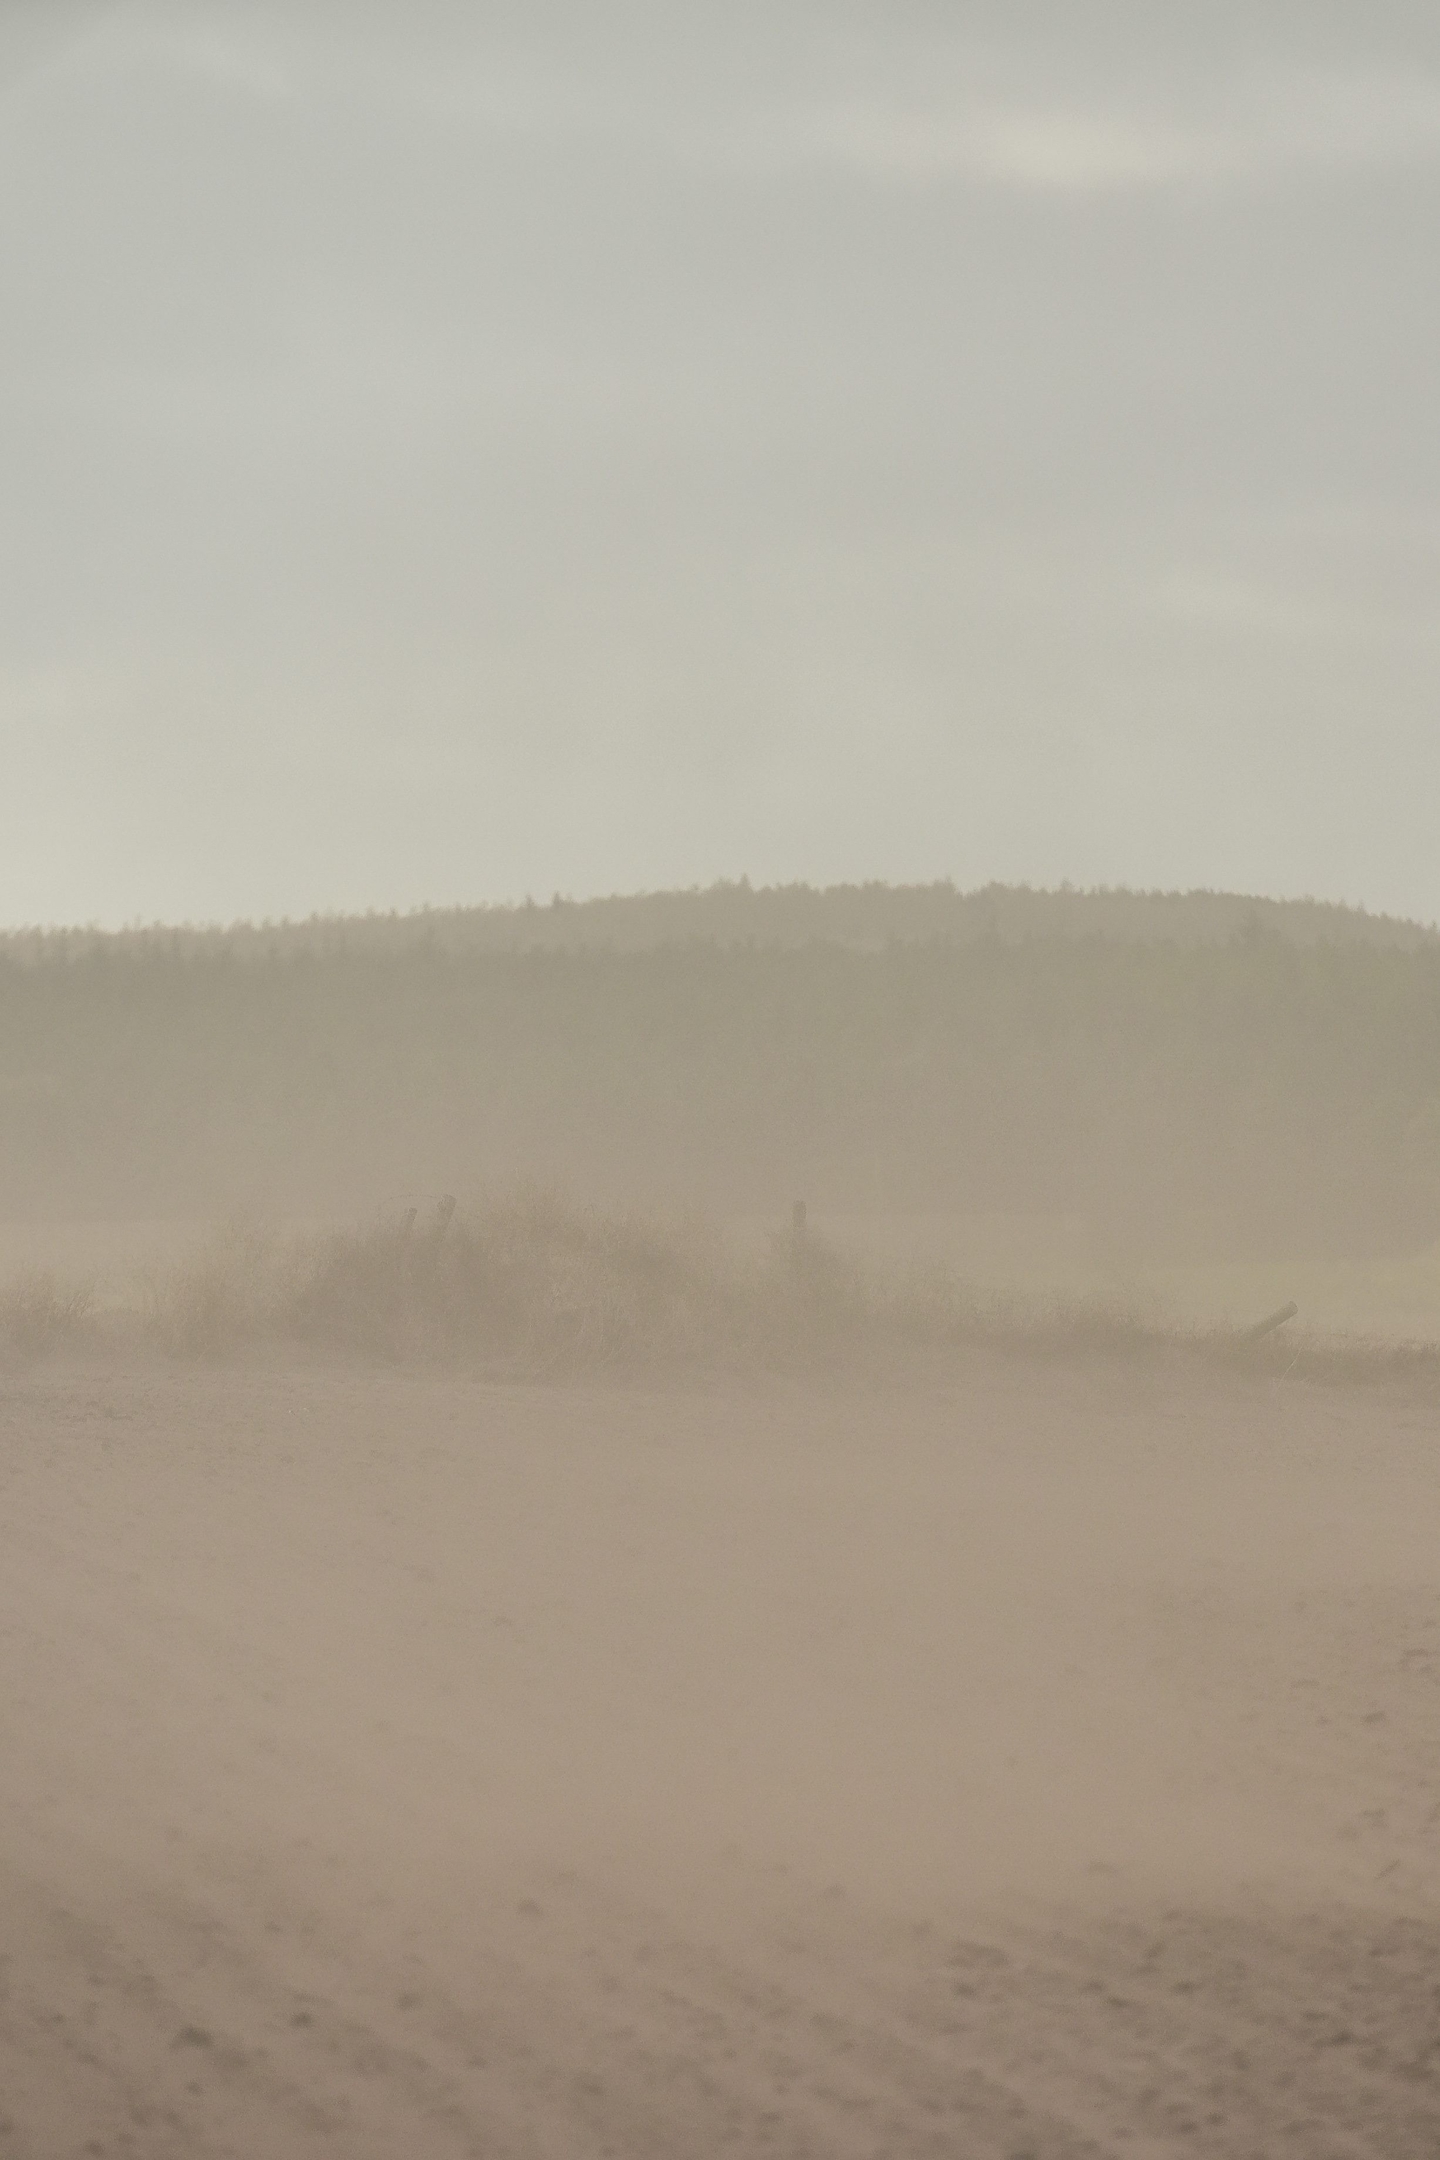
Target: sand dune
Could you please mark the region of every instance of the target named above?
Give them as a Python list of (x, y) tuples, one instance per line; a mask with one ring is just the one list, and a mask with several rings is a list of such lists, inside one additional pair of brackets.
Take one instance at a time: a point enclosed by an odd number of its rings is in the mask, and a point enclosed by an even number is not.
[(79, 1369), (11, 1377), (0, 1393), (0, 1896), (0, 2155), (15, 2156), (555, 2155), (1078, 2156), (1083, 2154), (1429, 2158), (1440, 2148), (1437, 1861), (1440, 1850), (1440, 1413), (1415, 1400), (1112, 1370), (1041, 1373), (984, 1360), (935, 1394), (539, 1389), (400, 1375)]

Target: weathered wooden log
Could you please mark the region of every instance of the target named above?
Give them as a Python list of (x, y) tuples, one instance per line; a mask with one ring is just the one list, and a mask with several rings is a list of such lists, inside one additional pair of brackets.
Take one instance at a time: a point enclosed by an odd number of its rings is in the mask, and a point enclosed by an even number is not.
[(1298, 1305), (1292, 1301), (1240, 1333), (1238, 1340), (1240, 1344), (1245, 1345), (1257, 1342), (1296, 1316), (1298, 1312)]

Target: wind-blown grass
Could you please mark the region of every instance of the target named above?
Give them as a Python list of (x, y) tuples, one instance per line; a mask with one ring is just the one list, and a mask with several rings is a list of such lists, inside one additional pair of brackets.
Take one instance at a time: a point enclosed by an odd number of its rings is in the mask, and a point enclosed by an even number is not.
[(301, 1244), (262, 1226), (236, 1219), (178, 1264), (147, 1270), (142, 1280), (142, 1323), (145, 1334), (164, 1349), (180, 1356), (222, 1357), (250, 1344), (291, 1334), (293, 1302), (307, 1275), (307, 1257)]
[(666, 1221), (575, 1206), (544, 1191), (501, 1194), (472, 1209), (397, 1216), (306, 1240), (234, 1225), (187, 1262), (150, 1282), (144, 1325), (150, 1337), (174, 1355), (214, 1357), (285, 1344), (349, 1356), (451, 1364), (532, 1377), (657, 1371), (882, 1371), (897, 1377), (951, 1351), (980, 1347), (1031, 1358), (1183, 1358), (1251, 1373), (1336, 1381), (1394, 1378), (1440, 1381), (1440, 1346), (1312, 1335), (1293, 1326), (1255, 1343), (1225, 1327), (1191, 1327), (1153, 1303), (1003, 1296), (977, 1288), (939, 1266), (872, 1272), (815, 1236), (776, 1232), (760, 1255), (736, 1255), (703, 1220)]
[(254, 1229), (232, 1227), (188, 1261), (151, 1280), (146, 1325), (167, 1349), (206, 1356), (278, 1340), (382, 1357), (476, 1361), (527, 1372), (778, 1362), (824, 1355), (869, 1312), (860, 1274), (822, 1247), (781, 1241), (759, 1262), (736, 1261), (710, 1226), (696, 1220), (674, 1222), (575, 1207), (543, 1192), (526, 1191), (460, 1214), (445, 1208), (421, 1222), (411, 1213), (308, 1240), (281, 1240)]
[(25, 1268), (0, 1289), (0, 1348), (11, 1361), (24, 1362), (76, 1346), (89, 1338), (94, 1304), (94, 1289), (88, 1281), (65, 1282), (46, 1269)]
[(1228, 1368), (1236, 1373), (1337, 1383), (1405, 1381), (1431, 1389), (1440, 1383), (1440, 1344), (1394, 1343), (1286, 1326), (1256, 1342), (1232, 1327), (1187, 1325), (1156, 1300), (1004, 1294), (979, 1288), (936, 1264), (893, 1270), (867, 1268), (813, 1234), (776, 1232), (759, 1253), (736, 1253), (711, 1224), (579, 1207), (547, 1191), (503, 1191), (464, 1211), (447, 1202), (421, 1218), (415, 1210), (318, 1236), (285, 1235), (253, 1223), (233, 1222), (182, 1262), (145, 1275), (138, 1307), (98, 1311), (91, 1286), (30, 1269), (0, 1290), (0, 1353), (10, 1365), (56, 1354), (146, 1346), (185, 1360), (291, 1352), (452, 1367), (516, 1377), (694, 1373), (866, 1374), (896, 1381), (941, 1375), (953, 1354), (979, 1349), (1035, 1360), (1112, 1359)]

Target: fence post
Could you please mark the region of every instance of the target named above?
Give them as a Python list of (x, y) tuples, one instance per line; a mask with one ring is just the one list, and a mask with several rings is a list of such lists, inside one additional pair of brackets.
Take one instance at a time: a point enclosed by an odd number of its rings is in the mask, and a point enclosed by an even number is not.
[(1259, 1341), (1297, 1315), (1298, 1307), (1294, 1302), (1290, 1302), (1240, 1333), (1238, 1340), (1241, 1345), (1248, 1345)]

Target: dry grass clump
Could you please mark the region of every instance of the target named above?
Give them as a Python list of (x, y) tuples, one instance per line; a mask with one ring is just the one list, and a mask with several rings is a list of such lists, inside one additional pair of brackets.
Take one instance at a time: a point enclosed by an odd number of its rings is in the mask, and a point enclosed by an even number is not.
[(10, 1360), (23, 1362), (79, 1346), (89, 1338), (93, 1320), (94, 1288), (89, 1282), (64, 1282), (47, 1269), (25, 1268), (0, 1289), (0, 1349)]
[(292, 1305), (304, 1278), (302, 1254), (293, 1241), (287, 1241), (268, 1228), (237, 1218), (223, 1227), (210, 1242), (177, 1266), (150, 1270), (142, 1280), (143, 1297), (142, 1318), (146, 1333), (168, 1351), (181, 1356), (224, 1356), (248, 1344), (289, 1334)]
[(713, 1228), (695, 1219), (671, 1222), (574, 1206), (544, 1191), (524, 1190), (460, 1213), (449, 1200), (424, 1220), (415, 1211), (308, 1240), (283, 1240), (251, 1226), (232, 1226), (187, 1262), (149, 1280), (145, 1323), (152, 1338), (174, 1354), (215, 1356), (278, 1340), (391, 1358), (462, 1360), (527, 1373), (676, 1366), (768, 1366), (824, 1360), (874, 1328), (879, 1311), (858, 1270), (816, 1241), (778, 1238), (758, 1261), (736, 1260)]
[(152, 1285), (148, 1322), (152, 1336), (175, 1354), (217, 1356), (269, 1341), (391, 1359), (460, 1362), (531, 1375), (668, 1368), (761, 1370), (884, 1369), (896, 1374), (936, 1353), (977, 1346), (1033, 1357), (1138, 1357), (1187, 1352), (1273, 1370), (1275, 1346), (1239, 1347), (1233, 1334), (1189, 1330), (1143, 1300), (1023, 1299), (978, 1291), (942, 1266), (917, 1267), (897, 1276), (870, 1272), (804, 1229), (775, 1233), (760, 1256), (735, 1256), (712, 1227), (694, 1219), (671, 1222), (580, 1207), (542, 1190), (501, 1193), (465, 1212), (448, 1200), (423, 1218), (413, 1211), (309, 1240), (283, 1240), (251, 1226), (232, 1226), (191, 1261)]
[(878, 1279), (869, 1286), (868, 1315), (888, 1335), (905, 1342), (939, 1346), (975, 1344), (1045, 1355), (1121, 1354), (1191, 1340), (1190, 1331), (1175, 1322), (1158, 1300), (1136, 1291), (1122, 1298), (1099, 1299), (1092, 1297), (988, 1291), (956, 1277), (944, 1262), (926, 1262), (913, 1267), (897, 1280)]
[[(608, 1213), (530, 1189), (498, 1194), (465, 1211), (448, 1199), (422, 1217), (415, 1210), (314, 1238), (283, 1237), (254, 1224), (234, 1223), (182, 1265), (149, 1277), (140, 1325), (149, 1339), (174, 1356), (223, 1357), (282, 1343), (352, 1356), (470, 1365), (518, 1376), (669, 1370), (863, 1371), (895, 1378), (932, 1372), (951, 1352), (979, 1348), (1032, 1358), (1182, 1359), (1251, 1374), (1338, 1383), (1397, 1380), (1430, 1385), (1440, 1378), (1440, 1346), (1316, 1335), (1289, 1326), (1256, 1341), (1233, 1329), (1189, 1327), (1140, 1294), (1121, 1302), (1008, 1296), (979, 1290), (935, 1264), (897, 1274), (868, 1271), (797, 1224), (756, 1255), (737, 1256), (705, 1222)], [(77, 1341), (91, 1325), (89, 1292), (63, 1290), (46, 1275), (27, 1274), (0, 1297), (0, 1344), (34, 1355)]]
[(294, 1289), (287, 1316), (292, 1333), (305, 1340), (405, 1354), (475, 1355), (526, 1371), (683, 1361), (723, 1354), (743, 1331), (744, 1311), (717, 1240), (699, 1224), (661, 1225), (642, 1217), (616, 1216), (568, 1206), (545, 1193), (520, 1193), (461, 1216), (446, 1202), (429, 1221), (404, 1218), (330, 1236), (314, 1248), (305, 1278)]

